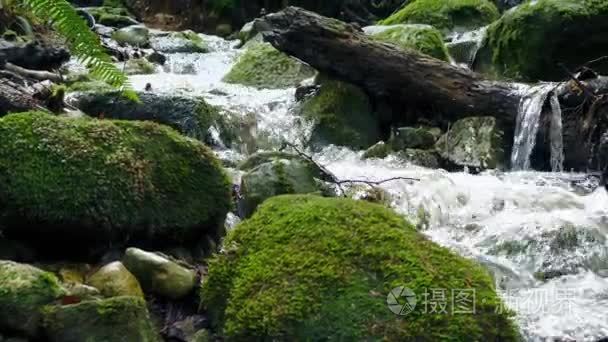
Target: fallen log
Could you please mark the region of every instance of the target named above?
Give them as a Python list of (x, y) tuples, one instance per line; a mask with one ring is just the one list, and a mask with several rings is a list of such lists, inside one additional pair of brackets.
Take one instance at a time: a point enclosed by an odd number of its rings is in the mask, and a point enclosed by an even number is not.
[[(392, 123), (404, 124), (415, 123), (418, 119), (444, 120), (450, 122), (469, 116), (494, 116), (503, 128), (507, 139), (512, 139), (520, 104), (528, 89), (527, 85), (508, 82), (491, 81), (476, 73), (410, 50), (406, 51), (390, 44), (379, 42), (369, 37), (359, 27), (294, 7), (289, 7), (280, 12), (271, 14), (255, 21), (256, 30), (263, 34), (265, 40), (278, 49), (310, 65), (319, 71), (331, 77), (355, 84), (364, 90), (378, 103), (388, 104), (392, 111)], [(600, 137), (608, 130), (608, 101), (597, 101), (603, 94), (608, 93), (608, 83), (602, 78), (587, 80), (570, 80), (560, 86), (555, 83), (555, 89), (561, 104), (563, 113), (565, 168), (586, 171), (589, 166), (596, 170), (605, 168), (594, 160), (605, 159), (608, 165), (608, 151), (605, 158), (597, 156)], [(538, 153), (546, 155), (548, 150), (548, 114), (544, 110), (537, 141)], [(591, 116), (580, 114), (589, 112), (597, 113)], [(567, 81), (571, 76), (565, 73), (564, 77)], [(587, 139), (582, 144), (581, 135)], [(540, 165), (540, 169), (546, 169), (546, 165)]]
[(21, 67), (7, 62), (5, 65), (5, 69), (21, 76), (41, 81), (49, 80), (55, 83), (62, 83), (63, 81), (61, 75), (52, 72), (41, 70), (32, 70)]
[(26, 111), (34, 109), (44, 109), (43, 102), (36, 98), (33, 89), (5, 78), (0, 78), (0, 117), (12, 112), (17, 112)]

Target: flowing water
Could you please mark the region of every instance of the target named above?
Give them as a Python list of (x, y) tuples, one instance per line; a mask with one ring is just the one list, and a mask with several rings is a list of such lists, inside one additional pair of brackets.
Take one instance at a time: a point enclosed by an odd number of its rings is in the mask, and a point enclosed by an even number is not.
[[(391, 206), (421, 227), (428, 237), (460, 254), (477, 260), (488, 267), (495, 276), (498, 288), (508, 307), (514, 310), (523, 333), (528, 341), (542, 341), (552, 337), (567, 341), (592, 341), (608, 336), (608, 242), (608, 196), (602, 188), (592, 191), (599, 185), (581, 175), (524, 171), (502, 173), (492, 171), (474, 175), (421, 168), (388, 157), (384, 159), (362, 160), (360, 152), (329, 146), (312, 156), (340, 178), (378, 180), (399, 176), (420, 178), (420, 182), (396, 181), (384, 184), (383, 188), (391, 195)], [(257, 132), (270, 138), (266, 148), (280, 145), (281, 138), (296, 143), (305, 140), (310, 127), (293, 114), (295, 89), (261, 90), (235, 85), (225, 84), (221, 80), (241, 53), (233, 45), (218, 38), (203, 36), (212, 42), (215, 51), (205, 54), (169, 54), (168, 65), (156, 74), (130, 77), (134, 87), (140, 91), (150, 82), (154, 91), (203, 96), (212, 104), (244, 116), (254, 114), (257, 121)], [(519, 169), (527, 169), (542, 106), (553, 86), (543, 84), (529, 89), (519, 117), (513, 160)], [(242, 151), (217, 150), (221, 154), (231, 153), (238, 159)], [(555, 153), (556, 170), (562, 157)], [(554, 110), (555, 130), (560, 121)], [(560, 150), (556, 137), (555, 151)]]

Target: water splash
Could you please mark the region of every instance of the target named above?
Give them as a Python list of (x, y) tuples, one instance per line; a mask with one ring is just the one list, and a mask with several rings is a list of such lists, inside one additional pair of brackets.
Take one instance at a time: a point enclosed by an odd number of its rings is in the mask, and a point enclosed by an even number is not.
[(513, 170), (528, 170), (530, 167), (530, 157), (535, 146), (537, 133), (539, 128), (541, 112), (549, 94), (555, 88), (554, 84), (548, 83), (542, 83), (527, 88), (524, 92), (519, 107), (517, 116), (515, 132), (511, 158), (511, 166)]
[(551, 165), (552, 171), (557, 172), (563, 171), (564, 153), (563, 146), (562, 123), (562, 113), (561, 108), (557, 94), (554, 93), (550, 98), (550, 103), (552, 111), (550, 129)]

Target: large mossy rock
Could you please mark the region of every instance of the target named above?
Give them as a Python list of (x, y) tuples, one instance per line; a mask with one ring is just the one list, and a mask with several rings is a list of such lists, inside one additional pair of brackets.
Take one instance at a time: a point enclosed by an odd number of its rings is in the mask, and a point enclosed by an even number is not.
[(311, 67), (300, 62), (277, 50), (271, 45), (267, 43), (256, 44), (248, 48), (224, 78), (225, 82), (261, 88), (275, 89), (296, 86), (302, 81), (313, 76), (315, 72)]
[(0, 225), (7, 237), (35, 243), (41, 248), (59, 253), (86, 249), (113, 242), (115, 247), (131, 240), (150, 244), (192, 243), (203, 237), (216, 237), (223, 233), (222, 223), (231, 205), (229, 181), (212, 151), (199, 142), (182, 136), (172, 129), (154, 123), (88, 119), (61, 118), (41, 113), (32, 112), (9, 115), (0, 119), (0, 189)]
[(35, 337), (39, 335), (41, 324), (41, 311), (42, 307), (53, 302), (66, 293), (54, 275), (29, 265), (0, 260), (0, 331), (13, 332), (31, 337)]
[(101, 92), (84, 92), (72, 95), (73, 104), (85, 113), (93, 117), (102, 117), (110, 119), (152, 121), (167, 125), (192, 138), (203, 141), (208, 138), (209, 128), (220, 121), (220, 114), (217, 108), (208, 104), (203, 98), (197, 98), (174, 95), (162, 95), (145, 92), (138, 92), (139, 102), (135, 102), (120, 96), (116, 91), (103, 91)]
[(444, 61), (449, 61), (448, 51), (443, 39), (442, 33), (430, 25), (418, 24), (409, 24), (407, 25), (398, 25), (390, 26), (378, 33), (372, 34), (373, 38), (378, 40), (396, 45), (401, 48), (415, 50)]
[(380, 139), (379, 121), (375, 116), (374, 110), (369, 96), (361, 89), (354, 85), (340, 81), (321, 78), (319, 90), (312, 96), (305, 99), (301, 104), (300, 109), (301, 115), (315, 123), (308, 143), (314, 147), (321, 147), (332, 144), (360, 149), (364, 149), (372, 145)]
[(86, 301), (76, 304), (61, 306), (49, 306), (44, 309), (44, 329), (50, 342), (98, 342), (121, 341), (156, 342), (162, 341), (152, 322), (146, 307), (146, 303), (142, 298), (123, 296), (100, 300)]
[(135, 25), (122, 28), (116, 31), (112, 34), (112, 38), (117, 42), (122, 45), (127, 45), (135, 47), (143, 48), (147, 48), (149, 45), (149, 31), (146, 27), (142, 26)]
[[(540, 0), (526, 3), (505, 13), (502, 18), (488, 28), (487, 35), (482, 47), (478, 53), (474, 66), (477, 71), (528, 81), (544, 80), (549, 81), (558, 81), (568, 77), (560, 63), (573, 70), (589, 61), (608, 54), (608, 2), (592, 0), (565, 1), (561, 0)], [(608, 72), (608, 66), (599, 64), (591, 66), (602, 72)]]
[[(225, 242), (225, 251), (210, 261), (208, 276), (202, 287), (202, 300), (220, 334), (228, 340), (326, 340), (360, 341), (364, 340), (415, 341), (442, 341), (446, 336), (455, 341), (518, 341), (518, 334), (507, 312), (499, 310), (502, 304), (495, 291), (491, 277), (481, 266), (429, 241), (402, 218), (386, 207), (361, 201), (310, 196), (279, 196), (265, 202), (253, 217), (231, 230)], [(426, 310), (423, 301), (425, 292), (438, 288), (475, 290), (475, 314), (436, 314)], [(411, 289), (419, 303), (405, 316), (394, 314), (387, 305), (387, 295), (400, 286)], [(447, 289), (446, 302), (450, 304), (452, 292)]]
[(319, 178), (321, 172), (315, 164), (294, 155), (282, 156), (278, 154), (273, 156), (269, 155), (267, 160), (261, 160), (259, 155), (252, 156), (259, 161), (246, 161), (245, 164), (249, 164), (248, 171), (242, 176), (241, 183), (241, 189), (242, 199), (239, 204), (239, 209), (241, 216), (247, 217), (252, 215), (256, 208), (267, 199), (282, 194), (306, 194), (321, 191), (320, 187), (315, 178)]
[(498, 126), (495, 118), (491, 117), (470, 117), (456, 121), (451, 129), (438, 140), (435, 146), (441, 157), (449, 162), (459, 166), (473, 167), (481, 169), (490, 169), (504, 166), (504, 147), (503, 132)]
[(383, 25), (406, 24), (426, 24), (431, 25), (440, 30), (444, 33), (448, 33), (453, 31), (462, 32), (468, 31), (491, 23), (499, 17), (499, 13), (495, 5), (491, 2), (487, 0), (417, 0), (412, 2), (386, 19), (379, 23)]

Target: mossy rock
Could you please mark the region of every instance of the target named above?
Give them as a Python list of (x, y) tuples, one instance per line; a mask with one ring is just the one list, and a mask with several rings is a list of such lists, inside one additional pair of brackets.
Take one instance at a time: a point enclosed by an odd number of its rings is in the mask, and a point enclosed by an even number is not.
[(65, 290), (61, 286), (57, 278), (52, 274), (29, 265), (8, 261), (0, 260), (0, 331), (11, 331), (31, 337), (37, 337), (40, 331), (42, 315), (40, 311), (42, 307), (55, 301), (65, 294)]
[(150, 45), (155, 50), (164, 53), (204, 53), (209, 52), (209, 48), (203, 39), (196, 33), (192, 31), (184, 31), (180, 32), (173, 32), (167, 35), (153, 36), (150, 39)]
[(97, 22), (102, 25), (112, 27), (118, 28), (122, 28), (130, 26), (140, 24), (135, 20), (128, 16), (105, 13), (100, 16)]
[[(292, 195), (272, 198), (260, 207), (255, 215), (232, 230), (225, 241), (225, 251), (209, 261), (209, 273), (201, 292), (202, 300), (218, 333), (228, 341), (248, 339), (259, 340), (344, 340), (433, 341), (448, 338), (455, 341), (520, 341), (517, 330), (495, 291), (492, 279), (483, 267), (429, 241), (402, 218), (389, 209), (380, 205), (347, 199), (330, 199), (316, 196)], [(451, 289), (465, 289), (475, 292), (475, 313), (444, 314), (425, 311), (424, 296), (431, 289), (447, 289), (446, 302), (451, 303)], [(415, 292), (418, 303), (406, 316), (395, 315), (388, 307), (387, 298), (392, 290), (402, 286)]]
[(129, 45), (134, 47), (145, 48), (149, 47), (149, 31), (146, 27), (142, 26), (129, 26), (120, 29), (116, 31), (112, 34), (112, 39), (118, 43), (122, 45)]
[(354, 85), (340, 81), (321, 78), (319, 90), (312, 96), (304, 100), (300, 107), (300, 114), (315, 123), (311, 135), (309, 144), (316, 148), (332, 144), (360, 149), (365, 149), (377, 142), (380, 137), (379, 121), (375, 116), (371, 100), (363, 90)]
[(321, 172), (316, 165), (311, 165), (310, 162), (297, 157), (291, 157), (289, 158), (272, 158), (268, 161), (264, 162), (253, 168), (243, 175), (241, 181), (241, 188), (242, 200), (239, 204), (239, 208), (243, 215), (247, 217), (252, 215), (256, 208), (267, 199), (282, 194), (305, 194), (318, 192), (322, 190), (315, 179), (319, 177)]
[(192, 243), (205, 236), (216, 237), (223, 232), (222, 223), (231, 205), (229, 181), (212, 152), (200, 142), (184, 137), (172, 129), (150, 122), (137, 122), (56, 117), (42, 113), (31, 112), (4, 116), (0, 122), (0, 169), (0, 223), (7, 237), (38, 244), (40, 248), (53, 250), (59, 253), (77, 250), (89, 251), (90, 247), (112, 243), (120, 245), (130, 240), (163, 245), (173, 243)]
[(100, 21), (101, 17), (105, 15), (122, 16), (129, 16), (129, 12), (124, 8), (120, 7), (115, 7), (102, 6), (98, 7), (88, 7), (83, 9), (88, 13), (98, 22)]
[(229, 72), (224, 78), (225, 82), (261, 88), (276, 89), (296, 86), (302, 81), (313, 76), (315, 73), (314, 69), (300, 62), (277, 50), (271, 45), (267, 43), (252, 45), (239, 59)]
[(445, 33), (454, 32), (463, 32), (478, 28), (489, 24), (499, 18), (499, 14), (498, 10), (494, 4), (487, 0), (417, 0), (411, 2), (406, 6), (389, 17), (380, 22), (381, 25), (408, 24), (424, 24), (431, 25)]
[(127, 75), (148, 74), (154, 74), (156, 71), (156, 67), (151, 62), (144, 58), (139, 58), (135, 59), (131, 59), (126, 62), (125, 70), (124, 70)]
[(312, 162), (304, 159), (298, 155), (286, 152), (278, 151), (265, 151), (261, 152), (258, 152), (250, 156), (244, 161), (238, 165), (238, 169), (244, 171), (250, 171), (263, 164), (280, 160), (297, 161), (304, 164), (308, 166), (313, 173), (318, 177), (319, 170), (317, 166)]
[(44, 310), (44, 328), (50, 342), (80, 342), (84, 341), (92, 342), (127, 341), (150, 342), (158, 342), (162, 341), (152, 322), (146, 307), (146, 303), (142, 298), (124, 296), (107, 299), (87, 301), (76, 304), (60, 306), (47, 306)]
[(391, 144), (394, 150), (398, 151), (408, 148), (432, 148), (435, 143), (441, 135), (441, 131), (437, 128), (425, 127), (401, 127), (396, 129), (396, 133), (391, 140)]
[(504, 149), (505, 143), (503, 139), (504, 135), (502, 131), (499, 127), (494, 117), (469, 117), (455, 122), (449, 131), (438, 140), (435, 146), (437, 151), (443, 158), (449, 162), (459, 166), (474, 167), (482, 169), (491, 169), (500, 167), (505, 164), (505, 158)]
[(441, 164), (439, 156), (437, 152), (433, 150), (427, 150), (408, 148), (407, 149), (397, 152), (396, 155), (400, 160), (416, 165), (428, 168), (436, 169), (441, 167)]
[(135, 102), (120, 96), (116, 91), (99, 91), (77, 94), (73, 95), (74, 104), (83, 112), (93, 117), (102, 117), (110, 119), (131, 120), (141, 120), (152, 121), (170, 126), (187, 136), (202, 141), (207, 140), (209, 128), (220, 121), (220, 114), (217, 108), (208, 104), (202, 97), (187, 97), (175, 95), (159, 95), (147, 92), (138, 92), (139, 102)]
[(391, 145), (386, 143), (382, 141), (380, 141), (366, 150), (362, 155), (362, 159), (383, 159), (387, 157), (393, 151)]
[[(488, 28), (486, 38), (477, 56), (474, 66), (475, 70), (493, 75), (528, 81), (544, 80), (549, 81), (558, 81), (568, 78), (560, 64), (571, 70), (573, 70), (589, 61), (608, 54), (608, 35), (604, 34), (608, 31), (608, 2), (593, 0), (565, 1), (561, 0), (539, 0), (535, 2), (527, 2), (505, 13), (502, 18)], [(608, 65), (598, 64), (591, 66), (600, 72), (608, 72)]]
[(373, 39), (393, 44), (403, 49), (410, 50), (415, 50), (435, 58), (445, 61), (449, 61), (448, 51), (443, 39), (442, 33), (430, 25), (418, 24), (410, 24), (406, 25), (397, 25), (388, 28), (378, 33), (372, 35)]
[(96, 288), (100, 291), (103, 296), (107, 297), (130, 296), (144, 298), (144, 295), (140, 285), (136, 277), (119, 261), (115, 261), (102, 267), (87, 279), (87, 284)]

